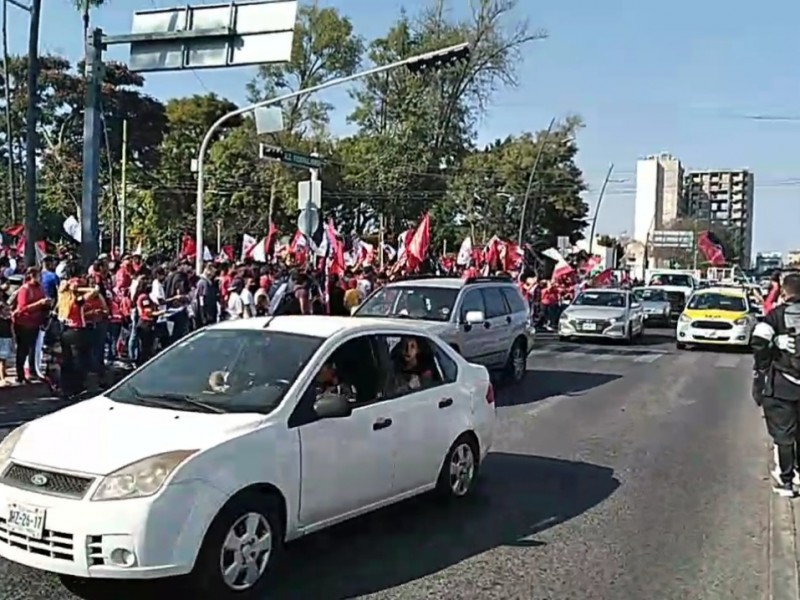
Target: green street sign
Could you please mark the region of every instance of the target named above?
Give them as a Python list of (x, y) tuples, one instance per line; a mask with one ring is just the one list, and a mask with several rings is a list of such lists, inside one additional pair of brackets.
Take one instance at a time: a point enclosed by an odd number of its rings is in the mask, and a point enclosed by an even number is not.
[(282, 163), (293, 166), (302, 168), (317, 169), (322, 166), (322, 160), (318, 157), (311, 156), (285, 150), (281, 159)]

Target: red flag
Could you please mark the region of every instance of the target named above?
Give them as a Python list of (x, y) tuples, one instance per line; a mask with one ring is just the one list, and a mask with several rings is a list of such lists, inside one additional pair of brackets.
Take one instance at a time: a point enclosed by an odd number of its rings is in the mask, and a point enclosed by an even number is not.
[(341, 241), (339, 238), (332, 219), (331, 218), (326, 226), (326, 233), (328, 240), (330, 261), (330, 265), (328, 270), (329, 274), (336, 275), (343, 275), (345, 271), (344, 249)]
[(588, 282), (591, 287), (601, 287), (611, 285), (614, 281), (614, 269), (606, 269), (599, 273)]
[(180, 256), (184, 258), (191, 258), (197, 255), (197, 249), (195, 239), (189, 235), (185, 234), (182, 236)]
[(726, 265), (726, 259), (722, 245), (715, 235), (709, 231), (703, 231), (698, 237), (697, 243), (698, 247), (710, 264), (716, 267), (720, 267)]
[(409, 269), (413, 271), (419, 267), (425, 260), (430, 243), (430, 214), (426, 213), (407, 245), (407, 253), (406, 263)]
[(501, 255), (503, 259), (503, 266), (505, 271), (509, 272), (521, 269), (524, 258), (524, 251), (516, 244), (512, 242), (505, 242), (504, 244), (505, 248)]
[(267, 257), (271, 256), (274, 252), (274, 248), (277, 238), (278, 230), (274, 223), (270, 223), (269, 230), (265, 242), (265, 254)]

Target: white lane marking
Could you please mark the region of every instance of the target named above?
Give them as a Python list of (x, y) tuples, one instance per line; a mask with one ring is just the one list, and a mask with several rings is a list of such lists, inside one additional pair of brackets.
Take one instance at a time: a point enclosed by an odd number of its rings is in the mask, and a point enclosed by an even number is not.
[(738, 355), (722, 354), (724, 355), (718, 355), (715, 364), (716, 367), (721, 368), (737, 368), (741, 363), (744, 356)]
[(665, 354), (652, 354), (640, 356), (635, 358), (633, 362), (640, 363), (652, 363), (661, 358)]
[(612, 354), (601, 354), (597, 355), (586, 355), (591, 357), (593, 362), (597, 362), (612, 361), (619, 358), (623, 358), (618, 355)]

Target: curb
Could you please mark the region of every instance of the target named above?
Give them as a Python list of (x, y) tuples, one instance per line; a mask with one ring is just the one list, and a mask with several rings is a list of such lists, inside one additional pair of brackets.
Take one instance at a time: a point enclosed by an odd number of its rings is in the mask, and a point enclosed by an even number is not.
[[(768, 600), (800, 600), (800, 557), (798, 553), (797, 533), (800, 528), (800, 509), (796, 506), (797, 501), (779, 497), (770, 489), (769, 493), (768, 516), (768, 546), (767, 553), (769, 574), (768, 587)], [(772, 469), (772, 444), (769, 448), (770, 458), (768, 462), (768, 469)], [(768, 479), (771, 488), (771, 474)]]

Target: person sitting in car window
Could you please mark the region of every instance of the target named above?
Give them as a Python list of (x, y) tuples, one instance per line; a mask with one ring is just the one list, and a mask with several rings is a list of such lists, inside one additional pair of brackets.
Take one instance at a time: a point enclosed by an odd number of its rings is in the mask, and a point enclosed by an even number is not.
[(356, 395), (354, 388), (341, 380), (339, 370), (334, 360), (329, 358), (322, 367), (317, 375), (315, 383), (317, 388), (316, 392), (318, 396), (328, 393), (343, 395), (349, 398), (355, 399)]
[(415, 337), (404, 337), (393, 352), (393, 359), (398, 388), (409, 390), (418, 390), (431, 384), (434, 380), (434, 370), (432, 366), (433, 358), (427, 354), (428, 346)]

